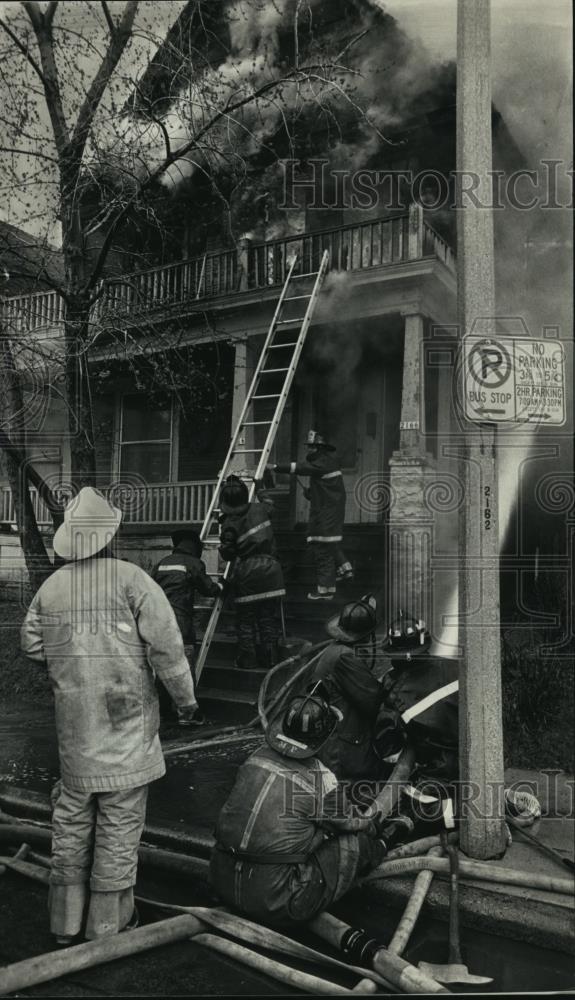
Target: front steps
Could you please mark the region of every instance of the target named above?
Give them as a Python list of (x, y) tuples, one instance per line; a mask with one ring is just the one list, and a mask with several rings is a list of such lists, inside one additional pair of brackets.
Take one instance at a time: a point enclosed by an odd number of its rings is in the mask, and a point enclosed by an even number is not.
[[(276, 541), (284, 572), (287, 594), (283, 601), (288, 643), (299, 639), (317, 643), (326, 639), (325, 622), (337, 614), (345, 604), (367, 593), (375, 593), (383, 607), (387, 566), (386, 554), (386, 534), (383, 526), (350, 527), (345, 530), (344, 548), (354, 567), (355, 579), (338, 584), (335, 598), (331, 602), (307, 601), (307, 593), (315, 588), (315, 574), (311, 553), (305, 542), (306, 532), (305, 525), (290, 531), (281, 525), (276, 528)], [(220, 617), (218, 626), (199, 685), (198, 696), (207, 715), (212, 705), (220, 720), (242, 723), (250, 721), (257, 712), (257, 694), (266, 671), (234, 668), (233, 662), (237, 654), (234, 607), (226, 605)], [(197, 631), (200, 638), (208, 614), (197, 609)]]

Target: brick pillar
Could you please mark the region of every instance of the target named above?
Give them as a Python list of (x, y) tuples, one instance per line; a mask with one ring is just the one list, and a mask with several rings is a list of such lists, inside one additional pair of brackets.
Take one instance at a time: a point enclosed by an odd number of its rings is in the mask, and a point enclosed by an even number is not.
[(390, 458), (390, 508), (389, 512), (390, 548), (388, 596), (388, 616), (393, 617), (400, 608), (429, 623), (431, 619), (430, 562), (433, 533), (433, 517), (426, 504), (426, 487), (435, 462), (424, 450), (424, 382), (422, 369), (424, 318), (420, 313), (411, 313), (405, 316), (404, 359), (402, 382), (400, 431), (400, 447)]

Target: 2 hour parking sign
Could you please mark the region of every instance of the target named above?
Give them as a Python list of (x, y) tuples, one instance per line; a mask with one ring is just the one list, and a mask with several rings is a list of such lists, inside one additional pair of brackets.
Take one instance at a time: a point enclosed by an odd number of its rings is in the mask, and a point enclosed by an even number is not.
[(463, 368), (462, 374), (465, 417), (475, 422), (496, 422), (539, 423), (559, 425), (565, 423), (565, 368), (563, 347), (560, 341), (509, 337), (493, 338), (471, 335), (464, 338), (462, 358)]

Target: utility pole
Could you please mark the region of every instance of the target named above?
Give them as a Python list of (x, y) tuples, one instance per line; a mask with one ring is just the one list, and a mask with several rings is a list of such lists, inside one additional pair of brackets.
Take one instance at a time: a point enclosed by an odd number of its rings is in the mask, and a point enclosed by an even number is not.
[[(496, 429), (492, 423), (472, 424), (466, 421), (460, 470), (465, 490), (460, 526), (459, 601), (459, 641), (461, 652), (459, 756), (462, 797), (461, 848), (471, 858), (486, 859), (502, 856), (506, 847), (502, 809), (503, 787), (503, 757), (500, 640), (498, 507)], [(495, 312), (493, 215), (490, 207), (492, 199), (491, 71), (490, 58), (490, 0), (458, 0), (457, 73), (457, 164), (461, 197), (457, 212), (458, 309), (461, 334), (479, 333), (489, 340), (496, 335)], [(471, 177), (475, 186), (474, 195), (465, 195), (462, 189), (471, 187)]]

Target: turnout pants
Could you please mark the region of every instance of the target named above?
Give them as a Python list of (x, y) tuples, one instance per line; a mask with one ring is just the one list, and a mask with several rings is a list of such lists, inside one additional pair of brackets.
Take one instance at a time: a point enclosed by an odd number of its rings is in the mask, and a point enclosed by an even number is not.
[(281, 622), (279, 598), (270, 598), (251, 602), (236, 602), (238, 640), (240, 653), (247, 659), (256, 659), (257, 645), (265, 646), (277, 644), (281, 636)]
[(303, 863), (284, 865), (259, 864), (240, 860), (215, 846), (210, 865), (210, 881), (223, 902), (259, 922), (279, 927), (292, 927), (308, 921), (327, 908), (351, 889), (356, 879), (369, 872), (381, 863), (385, 855), (385, 848), (382, 842), (364, 832), (328, 839)]
[(136, 882), (138, 849), (144, 826), (148, 785), (107, 792), (86, 792), (68, 788), (62, 783), (54, 805), (49, 909), (51, 931), (58, 936), (75, 936), (80, 933), (87, 906), (86, 938), (94, 938), (119, 932), (131, 918), (134, 906), (133, 889)]
[(338, 570), (351, 570), (351, 565), (339, 544), (335, 542), (310, 542), (316, 571), (317, 589), (319, 593), (335, 593)]

